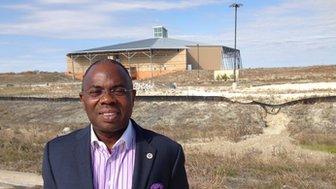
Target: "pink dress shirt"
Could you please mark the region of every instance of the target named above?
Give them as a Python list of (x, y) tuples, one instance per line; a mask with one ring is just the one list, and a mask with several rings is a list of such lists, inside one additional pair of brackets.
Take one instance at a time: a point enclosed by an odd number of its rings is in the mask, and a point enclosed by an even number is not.
[(135, 158), (135, 132), (132, 125), (131, 121), (129, 121), (127, 128), (119, 140), (113, 146), (110, 153), (106, 145), (101, 141), (97, 137), (91, 124), (91, 151), (93, 174), (93, 181), (94, 189), (131, 189)]

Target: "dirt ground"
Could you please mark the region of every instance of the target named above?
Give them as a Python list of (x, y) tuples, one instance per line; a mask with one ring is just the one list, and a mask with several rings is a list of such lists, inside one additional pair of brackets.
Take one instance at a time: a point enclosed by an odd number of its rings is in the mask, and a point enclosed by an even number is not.
[[(333, 86), (336, 81), (336, 66), (326, 66), (322, 67), (269, 69), (250, 69), (242, 73), (241, 88), (232, 92), (246, 95), (274, 93), (272, 97), (281, 94), (294, 96), (300, 93), (307, 94), (305, 87), (310, 82), (314, 82), (316, 86), (307, 92), (314, 94), (325, 94), (331, 98), (324, 97), (313, 101), (301, 101), (284, 105), (274, 111), (267, 111), (261, 106), (245, 98), (243, 102), (237, 100), (232, 102), (200, 101), (180, 101), (176, 102), (160, 101), (137, 101), (134, 108), (133, 117), (139, 124), (175, 139), (183, 145), (186, 155), (186, 167), (191, 188), (336, 188), (336, 97), (332, 96), (336, 92)], [(46, 141), (70, 131), (84, 127), (88, 121), (79, 101), (75, 102), (16, 101), (0, 100), (0, 169), (40, 173), (43, 148)], [(79, 81), (74, 82), (60, 74), (35, 72), (22, 74), (0, 74), (0, 96), (8, 96), (15, 95), (30, 96), (34, 94), (50, 97), (49, 90), (67, 96), (77, 96), (80, 89)], [(172, 84), (176, 85), (181, 88), (208, 90), (214, 88), (231, 89), (232, 81), (218, 82), (213, 80), (211, 73), (204, 71), (199, 75), (201, 79), (196, 79), (197, 72), (183, 74), (179, 73), (171, 74), (164, 78), (158, 78), (148, 81), (137, 81), (141, 90), (158, 90), (173, 88)], [(268, 102), (274, 102), (267, 96), (262, 96)], [(272, 88), (278, 89), (275, 93)], [(305, 85), (292, 85), (296, 83)]]

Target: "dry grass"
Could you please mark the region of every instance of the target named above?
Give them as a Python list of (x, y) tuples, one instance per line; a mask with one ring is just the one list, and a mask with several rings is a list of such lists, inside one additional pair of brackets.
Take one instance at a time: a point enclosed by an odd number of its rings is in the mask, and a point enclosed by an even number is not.
[(78, 95), (81, 89), (81, 87), (80, 83), (60, 83), (56, 84), (50, 84), (28, 85), (18, 85), (0, 86), (0, 90), (1, 96), (28, 96), (49, 97), (78, 97)]
[[(61, 132), (65, 125), (59, 124), (37, 124), (27, 123), (25, 124), (10, 124), (10, 127), (4, 126), (1, 123), (0, 132), (0, 169), (13, 170), (27, 172), (41, 173), (41, 166), (43, 150), (45, 143), (52, 138), (54, 138), (57, 134)], [(67, 125), (73, 129), (78, 128), (77, 126), (73, 126)]]
[[(1, 128), (0, 131), (1, 138), (0, 139), (0, 164), (2, 169), (6, 168), (12, 170), (27, 171), (40, 172), (41, 168), (40, 164), (42, 156), (43, 151), (43, 147), (48, 138), (48, 133), (44, 132), (40, 129), (33, 125), (28, 125), (28, 124), (23, 127), (17, 125), (16, 129), (10, 128)], [(49, 132), (49, 138), (50, 136), (50, 131)]]
[(271, 157), (266, 161), (258, 157), (259, 152), (253, 152), (253, 151), (242, 155), (238, 155), (234, 153), (228, 154), (224, 156), (216, 156), (212, 154), (208, 154), (196, 152), (187, 152), (187, 164), (188, 172), (191, 183), (191, 188), (283, 188), (286, 186), (290, 188), (331, 188), (336, 185), (336, 172), (334, 171), (336, 167), (336, 158), (333, 159), (328, 162), (316, 164), (317, 163), (299, 162), (289, 158), (289, 154), (284, 153), (277, 156)]
[(268, 68), (245, 69), (241, 70), (240, 76), (242, 81), (249, 82), (256, 84), (262, 84), (265, 82), (269, 83), (296, 82), (307, 82), (330, 81), (336, 81), (336, 65), (329, 65), (327, 66), (320, 66), (300, 67)]
[(219, 136), (227, 138), (228, 140), (237, 141), (241, 140), (245, 136), (253, 134), (260, 134), (265, 124), (260, 113), (260, 107), (253, 105), (240, 105), (224, 102), (139, 102), (135, 104), (135, 109), (133, 116), (140, 124), (180, 141), (187, 141), (195, 139), (203, 139), (207, 140)]
[[(249, 150), (238, 154), (234, 150), (229, 153), (211, 153), (200, 150), (196, 147), (185, 147), (186, 157), (186, 165), (191, 188), (281, 188), (285, 186), (299, 188), (333, 188), (336, 184), (336, 157), (324, 159), (317, 161), (310, 161), (309, 156), (304, 158), (293, 157), (290, 151), (284, 149), (265, 158), (262, 154), (262, 150), (256, 149)], [(253, 105), (239, 105), (222, 102), (136, 102), (133, 117), (143, 126), (155, 130), (183, 143), (210, 141), (217, 137), (232, 141), (241, 141), (247, 136), (261, 133), (265, 123), (262, 118), (262, 109)], [(45, 142), (56, 136), (65, 127), (69, 127), (73, 130), (83, 126), (86, 121), (84, 113), (79, 103), (49, 102), (0, 101), (0, 114), (1, 118), (0, 125), (0, 168), (5, 169), (40, 173), (42, 153)], [(313, 141), (317, 144), (334, 144), (335, 139), (334, 126), (334, 103), (318, 103), (305, 105), (296, 105), (281, 110), (293, 118), (288, 128), (299, 145), (309, 141)], [(322, 116), (317, 118), (313, 115), (320, 116), (319, 110)]]
[(4, 85), (29, 84), (50, 83), (65, 82), (73, 82), (72, 78), (65, 76), (65, 74), (64, 73), (52, 72), (29, 71), (28, 72), (16, 73), (0, 73), (0, 85)]
[[(240, 85), (259, 85), (290, 82), (307, 82), (330, 81), (336, 81), (336, 65), (331, 65), (329, 66), (315, 66), (307, 67), (285, 68), (266, 68), (244, 69), (240, 70), (239, 77), (239, 81)], [(232, 84), (232, 80), (224, 81), (214, 81), (213, 71), (203, 70), (195, 70), (191, 71), (182, 71), (174, 73), (168, 74), (162, 77), (157, 77), (149, 79), (143, 81), (151, 81), (162, 86), (166, 86), (175, 83), (179, 86), (221, 86), (225, 85), (228, 86)]]
[(336, 102), (330, 102), (328, 103), (306, 104), (301, 104), (294, 107), (289, 112), (293, 117), (292, 121), (288, 124), (288, 129), (292, 136), (296, 139), (298, 143), (304, 147), (309, 149), (328, 152), (332, 153), (336, 153)]
[[(314, 81), (312, 82), (321, 81), (336, 81), (336, 65), (331, 65), (329, 66), (314, 66), (308, 67), (286, 68), (267, 68), (245, 69), (240, 70), (240, 81), (243, 83), (256, 84), (260, 84), (288, 82), (305, 82)], [(191, 71), (181, 71), (154, 78), (143, 80), (146, 81), (151, 81), (158, 85), (165, 86), (175, 83), (179, 86), (188, 86), (203, 85), (207, 86), (212, 85), (230, 85), (231, 81), (223, 82), (225, 81), (214, 81), (213, 75), (213, 71), (203, 70), (195, 70)], [(28, 71), (30, 72), (14, 73), (0, 73), (0, 85), (18, 85), (54, 83), (62, 82), (61, 83), (73, 82), (72, 78), (67, 76), (63, 73), (52, 72)]]

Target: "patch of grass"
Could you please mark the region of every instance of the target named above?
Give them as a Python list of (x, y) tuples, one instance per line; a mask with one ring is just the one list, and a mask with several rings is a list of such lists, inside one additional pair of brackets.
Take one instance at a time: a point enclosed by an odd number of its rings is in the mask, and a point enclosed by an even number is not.
[(7, 129), (0, 130), (0, 135), (2, 136), (0, 139), (0, 160), (1, 168), (5, 168), (10, 170), (14, 170), (36, 172), (40, 172), (41, 168), (40, 164), (41, 165), (43, 149), (44, 144), (47, 139), (46, 137), (37, 133), (37, 131), (30, 130), (14, 129), (16, 130)]
[(29, 84), (46, 83), (67, 82), (71, 82), (73, 81), (71, 77), (67, 76), (63, 73), (51, 72), (31, 71), (26, 71), (28, 72), (14, 73), (1, 73), (0, 76), (0, 85), (3, 84)]
[(239, 171), (238, 167), (227, 166), (225, 165), (220, 165), (222, 166), (218, 166), (215, 170), (215, 174), (218, 175), (220, 175), (230, 177), (235, 177), (239, 176)]
[(299, 104), (289, 109), (288, 114), (292, 115), (292, 120), (288, 126), (288, 130), (293, 138), (294, 138), (301, 147), (312, 150), (326, 152), (336, 154), (336, 131), (335, 120), (336, 106), (335, 102), (321, 102), (323, 103), (305, 104)]
[[(45, 143), (49, 140), (53, 138), (63, 129), (63, 125), (49, 124), (45, 124), (39, 127), (34, 124), (27, 123), (24, 125), (14, 125), (11, 127), (4, 126), (0, 127), (0, 169), (12, 170), (19, 171), (28, 172), (41, 173), (41, 166), (42, 162), (43, 150)], [(0, 121), (0, 126), (3, 125)], [(70, 128), (72, 128), (70, 124)]]
[(332, 188), (336, 183), (336, 174), (334, 170), (336, 169), (336, 163), (335, 159), (326, 162), (322, 160), (318, 163), (303, 162), (292, 159), (288, 156), (281, 156), (269, 157), (267, 160), (260, 158), (258, 154), (251, 155), (250, 153), (237, 155), (238, 154), (227, 154), (223, 156), (217, 156), (212, 154), (195, 151), (187, 152), (186, 156), (187, 158), (187, 168), (189, 177), (192, 178), (191, 183), (191, 188), (259, 188), (284, 188), (286, 186), (290, 188)]
[(245, 136), (253, 134), (258, 134), (262, 133), (262, 128), (264, 123), (260, 114), (258, 113), (259, 107), (253, 105), (251, 106), (241, 106), (225, 102), (149, 102), (136, 102), (132, 116), (139, 124), (143, 126), (182, 142), (188, 141), (192, 141), (195, 139), (203, 139), (208, 140), (219, 136), (235, 142), (242, 140)]
[(326, 152), (336, 154), (336, 145), (320, 144), (301, 144), (302, 147), (308, 149), (318, 151)]
[(295, 135), (295, 137), (302, 148), (308, 149), (316, 151), (328, 152), (329, 153), (336, 154), (336, 135), (334, 134), (325, 134), (318, 132), (315, 131), (315, 133), (301, 133), (297, 135)]
[(11, 138), (10, 140), (6, 139), (0, 139), (1, 146), (0, 147), (0, 161), (1, 167), (3, 167), (11, 170), (28, 171), (36, 172), (40, 172), (41, 168), (42, 155), (43, 151), (43, 144), (39, 144), (22, 141), (19, 140), (21, 139), (15, 138)]

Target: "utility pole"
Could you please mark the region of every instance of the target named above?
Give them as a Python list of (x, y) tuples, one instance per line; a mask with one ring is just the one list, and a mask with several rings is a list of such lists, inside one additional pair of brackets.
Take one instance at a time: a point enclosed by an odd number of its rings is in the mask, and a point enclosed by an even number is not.
[(242, 6), (244, 5), (242, 4), (240, 4), (234, 3), (230, 5), (230, 8), (235, 8), (235, 29), (234, 44), (234, 81), (235, 83), (237, 79), (236, 75), (237, 63), (237, 51), (236, 47), (237, 31), (237, 9)]
[(199, 81), (199, 72), (200, 68), (199, 55), (199, 44), (197, 44), (197, 61), (198, 65), (197, 68), (198, 66), (197, 71), (197, 77)]

